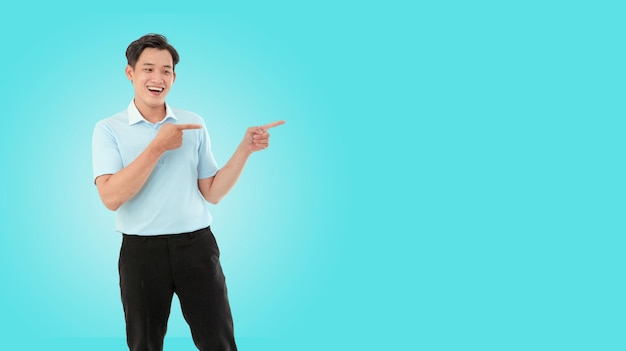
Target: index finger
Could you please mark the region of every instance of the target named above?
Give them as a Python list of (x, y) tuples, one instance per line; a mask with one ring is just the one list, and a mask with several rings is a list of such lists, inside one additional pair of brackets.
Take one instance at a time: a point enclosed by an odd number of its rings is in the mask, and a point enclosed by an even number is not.
[(264, 130), (278, 126), (287, 123), (283, 120), (278, 120), (280, 121), (273, 122), (262, 126), (261, 128), (265, 129)]
[(196, 129), (201, 129), (202, 127), (201, 125), (195, 124), (176, 124), (177, 129), (179, 130)]

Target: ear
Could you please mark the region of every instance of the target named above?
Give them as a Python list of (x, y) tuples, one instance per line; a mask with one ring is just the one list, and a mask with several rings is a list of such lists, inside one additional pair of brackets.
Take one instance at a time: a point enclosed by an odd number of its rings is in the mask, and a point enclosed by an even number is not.
[(174, 83), (176, 79), (176, 73), (174, 70), (173, 74), (173, 78), (172, 83)]
[(133, 69), (130, 65), (127, 65), (125, 69), (125, 73), (127, 77), (130, 81), (133, 81), (134, 70)]

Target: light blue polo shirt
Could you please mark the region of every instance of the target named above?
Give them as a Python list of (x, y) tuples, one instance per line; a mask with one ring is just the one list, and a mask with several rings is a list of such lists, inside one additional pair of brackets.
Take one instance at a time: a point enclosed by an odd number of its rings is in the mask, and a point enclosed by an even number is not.
[(94, 180), (100, 175), (116, 173), (128, 165), (148, 146), (164, 123), (193, 124), (203, 125), (203, 129), (192, 129), (183, 131), (183, 142), (180, 148), (167, 151), (163, 154), (145, 184), (135, 196), (119, 207), (116, 213), (116, 231), (127, 234), (152, 235), (186, 233), (209, 226), (212, 220), (207, 203), (199, 191), (196, 181), (216, 175), (218, 168), (211, 150), (209, 135), (203, 119), (194, 113), (172, 108), (166, 104), (166, 117), (161, 121), (154, 124), (145, 120), (132, 101), (127, 109), (97, 123), (94, 130), (92, 147)]

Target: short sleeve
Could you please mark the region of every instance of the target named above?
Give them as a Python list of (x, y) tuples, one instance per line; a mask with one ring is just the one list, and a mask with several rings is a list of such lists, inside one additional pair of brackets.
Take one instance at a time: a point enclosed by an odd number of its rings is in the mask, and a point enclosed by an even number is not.
[(201, 130), (200, 135), (198, 165), (198, 179), (202, 179), (211, 177), (215, 175), (218, 171), (218, 167), (211, 149), (210, 138), (204, 121), (202, 121), (203, 128)]
[(92, 157), (94, 181), (98, 176), (106, 174), (114, 174), (123, 169), (123, 163), (116, 138), (111, 128), (101, 121), (96, 124), (93, 135), (92, 144)]

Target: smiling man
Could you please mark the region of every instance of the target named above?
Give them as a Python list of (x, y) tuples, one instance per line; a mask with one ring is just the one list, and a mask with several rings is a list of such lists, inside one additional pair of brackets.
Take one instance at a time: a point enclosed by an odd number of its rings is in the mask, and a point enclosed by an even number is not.
[(127, 109), (97, 123), (93, 135), (93, 160), (94, 180), (103, 203), (107, 208), (116, 212), (116, 228), (123, 236), (119, 265), (121, 297), (124, 310), (128, 345), (131, 351), (162, 351), (173, 294), (177, 294), (185, 320), (189, 324), (194, 342), (200, 351), (236, 350), (232, 320), (224, 277), (219, 260), (219, 250), (210, 227), (212, 219), (206, 202), (216, 204), (233, 188), (251, 154), (269, 147), (268, 129), (285, 123), (280, 121), (247, 129), (241, 142), (227, 163), (219, 169), (213, 156), (208, 132), (203, 119), (194, 113), (170, 107), (165, 99), (176, 78), (175, 67), (180, 60), (177, 52), (162, 35), (148, 34), (131, 43), (126, 52), (128, 63), (125, 74), (134, 87), (134, 97)]

